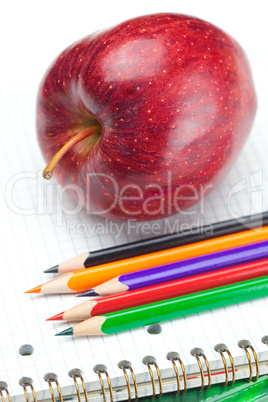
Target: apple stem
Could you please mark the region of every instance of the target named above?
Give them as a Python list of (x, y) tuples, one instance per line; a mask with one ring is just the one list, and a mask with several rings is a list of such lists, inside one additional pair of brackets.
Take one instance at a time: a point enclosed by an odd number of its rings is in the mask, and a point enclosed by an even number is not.
[(52, 178), (53, 176), (53, 172), (58, 163), (62, 158), (71, 148), (73, 146), (77, 143), (89, 136), (100, 132), (100, 127), (98, 126), (92, 126), (74, 136), (56, 153), (48, 164), (43, 171), (43, 177), (48, 180)]

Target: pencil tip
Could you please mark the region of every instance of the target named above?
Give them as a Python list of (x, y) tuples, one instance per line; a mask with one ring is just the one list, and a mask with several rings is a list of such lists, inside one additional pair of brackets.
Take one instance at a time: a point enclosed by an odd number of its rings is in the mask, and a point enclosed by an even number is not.
[(91, 289), (83, 293), (77, 295), (77, 297), (83, 297), (94, 296), (98, 296), (100, 295), (96, 292), (95, 291), (94, 289)]
[(48, 321), (59, 320), (63, 320), (64, 318), (63, 319), (64, 312), (60, 313), (51, 317), (45, 320)]
[(58, 271), (59, 265), (56, 265), (52, 267), (42, 272), (47, 273), (58, 273)]
[(42, 288), (42, 286), (40, 285), (27, 291), (24, 293), (40, 293)]
[(54, 335), (57, 336), (64, 336), (68, 335), (73, 336), (73, 328), (72, 327), (68, 328)]

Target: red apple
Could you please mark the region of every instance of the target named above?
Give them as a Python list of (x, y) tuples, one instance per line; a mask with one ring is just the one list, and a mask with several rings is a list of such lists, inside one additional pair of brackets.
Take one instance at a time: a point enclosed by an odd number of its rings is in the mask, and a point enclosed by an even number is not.
[(46, 73), (39, 89), (37, 107), (37, 125), (38, 139), (46, 161), (52, 160), (44, 171), (44, 177), (50, 178), (55, 167), (56, 177), (86, 209), (114, 219), (128, 219), (147, 220), (161, 218), (183, 211), (196, 203), (219, 183), (236, 160), (249, 134), (256, 111), (256, 98), (249, 65), (243, 50), (234, 39), (212, 24), (193, 17), (176, 14), (157, 14), (132, 19), (110, 29), (90, 35), (66, 49), (55, 61)]

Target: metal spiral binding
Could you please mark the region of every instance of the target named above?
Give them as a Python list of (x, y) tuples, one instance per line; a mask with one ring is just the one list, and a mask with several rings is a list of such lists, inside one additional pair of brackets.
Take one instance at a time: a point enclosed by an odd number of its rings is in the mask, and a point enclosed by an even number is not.
[(159, 368), (156, 362), (156, 359), (152, 356), (146, 356), (142, 359), (143, 365), (144, 363), (147, 367), (151, 378), (153, 394), (152, 397), (152, 399), (154, 399), (156, 395), (156, 386), (153, 374), (151, 367), (151, 365), (154, 365), (155, 368), (157, 373), (158, 378), (159, 386), (160, 391), (159, 392), (158, 397), (161, 398), (163, 391), (162, 381)]
[(8, 386), (6, 382), (2, 381), (0, 381), (0, 393), (2, 401), (3, 402), (5, 402), (5, 398), (4, 397), (3, 392), (4, 390), (6, 394), (9, 402), (12, 402), (8, 389)]
[(23, 387), (26, 400), (28, 402), (30, 401), (29, 396), (27, 391), (27, 387), (30, 387), (31, 389), (32, 394), (34, 401), (35, 402), (37, 402), (36, 396), (34, 388), (32, 384), (33, 382), (32, 378), (27, 377), (23, 377), (19, 380), (19, 384)]
[(93, 371), (98, 375), (102, 390), (103, 394), (103, 398), (104, 402), (106, 402), (106, 393), (103, 381), (101, 375), (101, 374), (105, 374), (108, 383), (110, 395), (110, 401), (113, 402), (113, 391), (110, 378), (108, 372), (107, 373), (107, 368), (105, 365), (99, 364), (95, 366), (94, 365)]
[[(229, 387), (230, 386), (234, 385), (235, 381), (235, 369), (233, 357), (228, 348), (225, 344), (217, 344), (216, 346), (215, 344), (214, 350), (220, 354), (224, 365), (225, 373), (226, 377), (225, 382), (222, 387), (226, 387), (228, 383)], [(222, 354), (225, 352), (228, 354), (230, 362), (231, 362), (232, 370), (232, 381), (233, 382), (229, 383), (229, 376), (227, 363), (224, 354)]]
[[(156, 397), (161, 398), (163, 393), (163, 384), (159, 368), (154, 357), (150, 356), (145, 356), (142, 360), (143, 364), (147, 366), (150, 375), (152, 386), (152, 400)], [(225, 344), (216, 344), (214, 350), (220, 354), (224, 366), (225, 374), (225, 382), (222, 387), (235, 385), (235, 367), (232, 355), (228, 348)], [(245, 381), (249, 383), (250, 381), (257, 382), (260, 373), (258, 357), (256, 352), (250, 341), (246, 340), (240, 340), (237, 345), (245, 351), (249, 367), (249, 378)], [(177, 388), (176, 395), (181, 394), (185, 394), (187, 390), (187, 378), (185, 368), (180, 356), (177, 352), (169, 352), (166, 357), (172, 364), (175, 372), (177, 383)], [(201, 376), (201, 384), (200, 391), (207, 390), (211, 387), (211, 373), (209, 363), (202, 349), (198, 348), (194, 348), (189, 352), (192, 356), (196, 357)], [(135, 401), (138, 401), (138, 385), (135, 374), (129, 361), (123, 360), (118, 363), (118, 367), (123, 370), (127, 386), (128, 396), (128, 400), (131, 401), (131, 386), (129, 377), (126, 370), (130, 370), (133, 382), (135, 393)], [(103, 402), (107, 402), (105, 386), (101, 374), (105, 374), (109, 388), (110, 398), (110, 402), (113, 402), (113, 389), (106, 365), (98, 364), (92, 369), (98, 375), (103, 395)], [(52, 402), (58, 401), (63, 402), (63, 398), (56, 374), (52, 373), (46, 373), (43, 379), (48, 383), (52, 398)], [(68, 374), (73, 380), (77, 391), (78, 402), (82, 402), (81, 395), (77, 381), (77, 378), (80, 378), (83, 388), (85, 401), (88, 402), (88, 396), (84, 379), (80, 369), (71, 369)], [(32, 378), (27, 377), (23, 377), (19, 380), (19, 384), (23, 387), (26, 402), (30, 402), (30, 398), (26, 387), (30, 387), (34, 402), (38, 402), (37, 400)], [(3, 393), (5, 392), (8, 402), (12, 402), (8, 389), (7, 383), (0, 380), (0, 396), (2, 402), (6, 401)], [(224, 353), (227, 353), (232, 367), (232, 381), (229, 381), (228, 366)], [(180, 390), (180, 377), (176, 361), (180, 363), (181, 370), (183, 375), (184, 389)], [(203, 357), (207, 369), (208, 383), (205, 388), (205, 376), (200, 357)], [(158, 379), (159, 387), (159, 394), (156, 396), (156, 383), (151, 365), (155, 367)], [(252, 352), (255, 362), (256, 374), (253, 380), (253, 365), (248, 348)], [(261, 339), (262, 343), (268, 346), (268, 334)], [(53, 381), (56, 385), (58, 393), (57, 399), (52, 386)]]
[[(201, 377), (201, 386), (200, 391), (203, 391), (203, 389), (207, 390), (210, 389), (211, 385), (211, 374), (210, 370), (209, 363), (205, 355), (203, 350), (200, 348), (195, 348), (190, 351), (190, 353), (191, 355), (196, 357), (199, 366)], [(203, 357), (204, 360), (206, 365), (208, 377), (208, 384), (205, 388), (205, 382), (204, 373), (200, 359), (200, 357)]]
[(177, 352), (169, 352), (166, 356), (167, 359), (172, 362), (176, 377), (177, 381), (177, 390), (175, 394), (177, 396), (180, 392), (180, 379), (178, 369), (176, 365), (175, 361), (179, 361), (183, 375), (184, 383), (184, 388), (181, 392), (181, 394), (185, 394), (187, 390), (187, 380), (185, 368), (180, 356)]
[[(259, 376), (259, 364), (256, 352), (252, 345), (250, 341), (246, 340), (242, 340), (238, 342), (238, 346), (244, 350), (246, 354), (248, 360), (249, 368), (249, 376), (248, 380), (245, 381), (249, 383), (251, 381), (256, 382)], [(253, 373), (253, 367), (250, 355), (248, 351), (248, 349), (251, 349), (252, 352), (255, 360), (256, 371), (256, 375), (254, 379), (252, 379)]]
[(60, 402), (63, 402), (63, 400), (60, 385), (59, 387), (58, 379), (57, 375), (53, 373), (46, 373), (44, 376), (44, 380), (48, 383), (52, 398), (52, 401), (55, 402), (56, 402), (56, 400), (53, 388), (51, 383), (54, 382), (55, 382), (58, 392)]
[(135, 399), (137, 402), (138, 398), (138, 388), (136, 379), (135, 374), (132, 368), (131, 363), (131, 362), (125, 360), (118, 362), (118, 367), (123, 370), (124, 375), (126, 380), (128, 392), (128, 399), (130, 402), (131, 398), (131, 388), (129, 379), (126, 369), (128, 369), (130, 370), (134, 386), (135, 392)]
[(75, 385), (76, 390), (78, 399), (78, 402), (81, 402), (81, 395), (77, 381), (77, 378), (80, 378), (84, 392), (85, 397), (85, 401), (88, 402), (88, 398), (87, 393), (86, 386), (85, 382), (83, 378), (82, 371), (79, 369), (73, 369), (69, 371), (68, 374), (73, 380)]

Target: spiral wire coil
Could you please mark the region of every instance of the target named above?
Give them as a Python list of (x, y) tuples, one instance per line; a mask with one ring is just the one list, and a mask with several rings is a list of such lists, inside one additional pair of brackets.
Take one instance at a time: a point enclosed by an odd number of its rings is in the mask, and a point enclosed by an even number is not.
[[(204, 351), (200, 348), (195, 348), (190, 351), (190, 353), (191, 355), (196, 357), (198, 365), (200, 370), (201, 378), (201, 386), (200, 391), (203, 391), (203, 389), (208, 390), (211, 386), (211, 375), (209, 363), (204, 353)], [(200, 358), (201, 357), (203, 357), (207, 370), (208, 380), (208, 384), (205, 388), (205, 376)]]
[(103, 394), (103, 401), (106, 402), (107, 398), (106, 397), (106, 393), (103, 380), (101, 374), (105, 374), (107, 381), (109, 389), (110, 395), (110, 401), (113, 402), (113, 390), (111, 382), (109, 375), (107, 371), (107, 367), (105, 365), (99, 364), (95, 366), (94, 365), (93, 371), (98, 375), (102, 390)]
[(48, 383), (51, 394), (52, 400), (54, 402), (56, 402), (56, 399), (52, 385), (53, 381), (55, 383), (58, 391), (58, 397), (60, 401), (61, 402), (63, 402), (63, 400), (60, 385), (59, 387), (58, 379), (57, 375), (53, 373), (48, 373), (44, 375), (44, 380)]
[[(169, 352), (166, 357), (169, 361), (171, 361), (175, 372), (177, 383), (177, 390), (175, 394), (176, 396), (181, 392), (181, 393), (182, 395), (186, 393), (187, 389), (187, 378), (185, 368), (180, 356), (177, 352)], [(180, 379), (178, 369), (176, 365), (175, 361), (179, 361), (183, 375), (184, 383), (184, 389), (181, 391), (180, 390)]]
[[(225, 380), (223, 387), (234, 385), (236, 379), (235, 372), (235, 366), (233, 357), (226, 344), (216, 344), (214, 349), (221, 357), (225, 374)], [(155, 397), (161, 398), (163, 391), (163, 381), (155, 357), (151, 356), (146, 356), (142, 359), (142, 363), (147, 366), (152, 387), (152, 395), (151, 399), (155, 399)], [(256, 352), (250, 341), (246, 340), (240, 340), (237, 345), (244, 350), (247, 360), (249, 371), (249, 375), (245, 382), (255, 382), (259, 379), (260, 371), (258, 358)], [(178, 352), (170, 352), (165, 356), (172, 364), (174, 369), (177, 386), (176, 395), (186, 393), (188, 387), (185, 367)], [(189, 353), (196, 358), (200, 372), (201, 386), (198, 391), (208, 390), (212, 385), (211, 376), (211, 372), (208, 360), (201, 348), (194, 348)], [(126, 383), (128, 399), (129, 402), (133, 399), (130, 388), (134, 388), (135, 401), (138, 401), (138, 383), (130, 361), (123, 360), (118, 363), (118, 367), (123, 371)], [(84, 395), (83, 400), (88, 402), (88, 393), (81, 369), (73, 369), (69, 371), (68, 375), (73, 379), (77, 395), (78, 402), (82, 402), (82, 394)], [(103, 397), (103, 402), (107, 402), (107, 397), (106, 390), (102, 376), (103, 373), (108, 385), (108, 389), (110, 398), (110, 402), (113, 402), (113, 388), (109, 374), (105, 365), (99, 364), (94, 366), (93, 370), (98, 376), (101, 388), (101, 392)], [(57, 375), (53, 373), (46, 373), (43, 379), (48, 383), (51, 396), (53, 402), (59, 401), (63, 402), (63, 395), (59, 384)], [(30, 402), (30, 397), (27, 388), (30, 388), (32, 400), (37, 402), (36, 394), (33, 385), (33, 380), (28, 377), (22, 377), (18, 382), (23, 388), (26, 402)], [(0, 396), (2, 402), (13, 402), (9, 393), (7, 383), (0, 380)], [(84, 391), (81, 394), (77, 380), (79, 377)], [(264, 344), (268, 346), (268, 336), (264, 336), (261, 340)], [(58, 396), (56, 397), (52, 384), (56, 385)], [(229, 369), (225, 355), (226, 353), (231, 367)], [(206, 370), (205, 374), (201, 360), (202, 357)], [(152, 366), (155, 368), (157, 379), (156, 381)], [(180, 374), (176, 362), (178, 362), (180, 367), (181, 375)], [(158, 381), (159, 393), (157, 394), (157, 388), (156, 383)], [(253, 379), (253, 370), (255, 366), (255, 376)], [(229, 370), (233, 374), (229, 378)], [(183, 383), (183, 390), (180, 384), (181, 380)], [(205, 377), (207, 377), (207, 383), (205, 386)], [(129, 369), (131, 377), (127, 374)], [(252, 359), (251, 354), (252, 354), (254, 361)]]
[(135, 374), (129, 361), (123, 360), (125, 361), (121, 361), (118, 363), (118, 367), (123, 370), (124, 375), (126, 380), (128, 393), (128, 401), (132, 400), (131, 399), (131, 387), (128, 375), (126, 371), (128, 369), (129, 369), (132, 377), (135, 393), (135, 401), (139, 400), (138, 399), (138, 387)]
[(156, 359), (152, 356), (145, 356), (142, 360), (143, 364), (144, 364), (147, 366), (150, 376), (152, 384), (152, 390), (153, 392), (152, 399), (154, 399), (156, 395), (156, 386), (154, 377), (153, 372), (151, 368), (152, 364), (155, 367), (158, 379), (159, 385), (159, 392), (158, 397), (161, 398), (163, 391), (162, 379), (161, 377), (159, 368), (156, 362)]
[(8, 386), (6, 382), (0, 381), (0, 393), (2, 402), (5, 402), (5, 399), (3, 393), (5, 391), (7, 397), (9, 402), (12, 402), (11, 397), (8, 390)]
[(19, 380), (19, 384), (23, 387), (25, 396), (27, 402), (30, 402), (29, 393), (28, 395), (27, 387), (30, 387), (32, 394), (34, 402), (37, 402), (36, 395), (34, 388), (32, 384), (33, 384), (33, 380), (29, 377), (23, 377)]
[[(235, 370), (234, 361), (231, 353), (225, 344), (217, 344), (216, 346), (215, 344), (214, 350), (220, 354), (221, 356), (225, 371), (225, 377), (226, 375), (225, 382), (222, 387), (226, 387), (228, 383), (229, 387), (230, 386), (234, 385), (235, 381)], [(231, 364), (232, 370), (232, 380), (233, 381), (229, 382), (229, 377), (228, 366), (224, 355), (225, 351), (227, 353)]]
[[(238, 346), (244, 350), (246, 354), (249, 366), (249, 375), (248, 380), (246, 380), (247, 383), (252, 382), (250, 381), (256, 382), (259, 376), (259, 364), (256, 352), (252, 345), (250, 341), (246, 340), (242, 340), (238, 342)], [(256, 374), (255, 378), (253, 380), (253, 367), (249, 351), (247, 350), (249, 349), (251, 350), (255, 360)]]
[(88, 398), (85, 381), (84, 381), (83, 377), (82, 372), (81, 370), (76, 368), (69, 371), (68, 374), (73, 380), (75, 385), (76, 390), (78, 399), (78, 402), (82, 402), (81, 395), (79, 388), (78, 381), (77, 383), (77, 379), (78, 377), (81, 381), (84, 393), (85, 399), (86, 402), (88, 402)]

